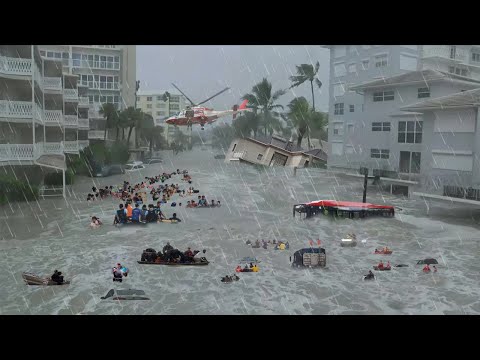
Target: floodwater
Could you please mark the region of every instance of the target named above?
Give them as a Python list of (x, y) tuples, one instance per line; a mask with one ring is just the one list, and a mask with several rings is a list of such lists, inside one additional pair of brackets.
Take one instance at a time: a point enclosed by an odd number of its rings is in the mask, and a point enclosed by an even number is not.
[[(429, 203), (379, 193), (374, 187), (369, 188), (368, 202), (392, 204), (401, 208), (395, 218), (341, 219), (319, 216), (307, 220), (292, 216), (292, 204), (319, 199), (362, 201), (362, 179), (345, 179), (321, 169), (301, 169), (295, 178), (291, 169), (277, 168), (264, 169), (242, 164), (229, 164), (213, 159), (213, 152), (197, 150), (165, 158), (164, 163), (150, 166), (144, 172), (131, 175), (130, 181), (139, 181), (145, 176), (187, 168), (193, 178), (193, 185), (210, 200), (221, 200), (222, 208), (207, 209), (165, 208), (166, 215), (176, 212), (183, 222), (179, 224), (150, 224), (144, 227), (116, 228), (110, 224), (119, 201), (109, 199), (88, 204), (85, 200), (91, 186), (120, 184), (126, 175), (98, 179), (80, 178), (70, 190), (68, 199), (54, 198), (26, 204), (14, 204), (0, 208), (0, 314), (455, 314), (480, 314), (479, 209), (445, 203)], [(179, 249), (207, 249), (206, 256), (211, 263), (204, 267), (141, 266), (136, 263), (143, 249), (150, 247), (160, 250), (168, 240)], [(327, 253), (327, 269), (292, 269), (288, 258), (295, 250), (309, 246), (309, 240), (321, 239)], [(51, 274), (54, 269), (62, 270), (72, 285), (44, 287), (25, 286), (20, 274), (25, 270), (45, 275)], [(232, 273), (242, 257), (254, 256), (261, 260), (259, 273), (241, 273), (239, 282), (226, 284), (220, 282), (221, 277)], [(112, 288), (144, 290), (151, 301), (119, 301), (99, 299)], [(252, 249), (245, 245), (247, 239), (289, 240), (291, 251)], [(361, 279), (380, 259), (410, 266), (378, 273), (375, 281), (366, 282)], [(438, 273), (424, 274), (414, 260), (435, 256), (440, 262)], [(130, 268), (130, 274), (122, 284), (112, 282), (111, 269), (118, 261)], [(355, 248), (341, 248), (338, 241), (349, 232), (356, 232), (358, 241), (367, 240)], [(95, 231), (88, 227), (91, 215), (98, 215), (106, 224)], [(394, 249), (391, 256), (373, 255), (373, 249), (386, 245)], [(187, 199), (174, 197), (174, 201), (185, 203)], [(173, 181), (185, 186), (178, 175)]]

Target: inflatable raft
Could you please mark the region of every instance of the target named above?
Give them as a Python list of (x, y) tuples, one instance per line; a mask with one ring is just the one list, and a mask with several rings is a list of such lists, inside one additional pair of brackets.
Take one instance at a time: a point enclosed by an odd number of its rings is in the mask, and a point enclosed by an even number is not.
[(204, 266), (209, 264), (209, 262), (208, 261), (200, 262), (202, 261), (188, 263), (184, 263), (166, 262), (153, 262), (141, 261), (137, 261), (138, 264), (151, 265), (157, 265), (176, 266)]
[(341, 239), (340, 247), (353, 247), (357, 246), (357, 241), (354, 239), (348, 238), (344, 238), (346, 239)]
[(374, 254), (389, 255), (391, 255), (393, 251), (391, 250), (386, 250), (388, 251), (382, 250), (380, 251), (375, 251)]
[(100, 298), (103, 300), (111, 298), (111, 300), (151, 300), (147, 297), (143, 295), (146, 293), (142, 290), (129, 289), (127, 290), (119, 290), (111, 289), (105, 296)]
[(43, 278), (34, 274), (24, 272), (26, 273), (22, 273), (22, 277), (26, 284), (29, 285), (40, 285), (45, 286), (62, 285), (66, 285), (70, 284), (70, 281), (65, 281), (61, 284), (57, 284), (59, 283), (52, 281), (50, 277)]

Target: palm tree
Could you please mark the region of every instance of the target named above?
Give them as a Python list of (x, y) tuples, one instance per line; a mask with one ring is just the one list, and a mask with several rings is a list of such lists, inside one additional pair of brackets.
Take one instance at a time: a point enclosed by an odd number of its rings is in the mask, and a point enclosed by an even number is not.
[(300, 147), (303, 138), (308, 132), (309, 128), (309, 124), (312, 112), (308, 102), (303, 96), (299, 98), (294, 98), (288, 105), (289, 111), (287, 115), (293, 124), (297, 131), (297, 146)]
[[(127, 144), (131, 143), (130, 142), (130, 139), (133, 128), (139, 129), (137, 128), (139, 128), (144, 116), (144, 114), (140, 109), (136, 109), (133, 107), (128, 107), (127, 109), (123, 110), (121, 114), (120, 115), (120, 121), (124, 126), (129, 128), (129, 130), (127, 138)], [(136, 143), (135, 146), (137, 145)]]
[[(322, 82), (317, 78), (317, 74), (319, 70), (320, 65), (317, 60), (315, 67), (311, 64), (303, 64), (295, 66), (298, 74), (294, 76), (290, 76), (290, 80), (294, 83), (290, 87), (290, 89), (299, 86), (307, 81), (309, 81), (311, 85), (312, 102), (313, 106), (313, 111), (315, 111), (315, 104), (313, 84), (314, 80), (319, 89), (322, 85)], [(310, 149), (310, 136), (309, 131), (307, 135), (308, 137), (308, 146)]]
[(99, 113), (106, 119), (105, 128), (104, 141), (106, 141), (107, 129), (114, 128), (118, 129), (117, 130), (116, 135), (116, 139), (118, 142), (119, 132), (119, 114), (114, 104), (110, 103), (106, 103), (100, 106), (102, 107), (99, 109)]
[[(264, 77), (263, 80), (255, 85), (252, 89), (252, 93), (245, 94), (242, 98), (244, 100), (248, 100), (249, 107), (253, 109), (255, 115), (259, 110), (262, 115), (262, 125), (264, 128), (264, 134), (267, 135), (267, 131), (273, 132), (273, 129), (278, 127), (274, 119), (278, 120), (278, 112), (272, 110), (278, 108), (283, 108), (283, 106), (275, 103), (280, 97), (286, 93), (285, 90), (278, 90), (272, 93), (272, 84)], [(257, 134), (260, 119), (257, 117), (255, 122), (252, 127), (255, 136)]]

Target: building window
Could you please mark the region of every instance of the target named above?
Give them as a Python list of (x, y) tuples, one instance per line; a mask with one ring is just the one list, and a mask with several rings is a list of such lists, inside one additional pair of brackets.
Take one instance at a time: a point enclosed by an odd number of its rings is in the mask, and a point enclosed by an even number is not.
[(148, 98), (147, 96), (147, 101), (152, 101), (152, 97), (150, 95)]
[(338, 63), (334, 64), (334, 72), (335, 76), (339, 77), (341, 76), (345, 76), (346, 74), (346, 70), (345, 65), (342, 61), (342, 63)]
[(354, 63), (350, 64), (349, 64), (348, 68), (348, 72), (351, 73), (355, 73), (356, 71), (356, 64)]
[(398, 143), (422, 143), (422, 139), (423, 121), (400, 121), (398, 127)]
[(389, 101), (394, 100), (394, 91), (382, 91), (380, 92), (374, 92), (373, 95), (373, 100), (374, 102), (378, 102)]
[(354, 132), (354, 125), (352, 124), (348, 124), (347, 127), (347, 132), (351, 134)]
[(388, 55), (386, 54), (382, 54), (384, 55), (379, 55), (375, 56), (375, 67), (378, 68), (387, 67), (388, 65)]
[(161, 111), (157, 111), (156, 114), (157, 116), (161, 116), (162, 114), (162, 112)]
[(362, 60), (362, 68), (363, 70), (367, 70), (369, 67), (369, 60)]
[(337, 103), (335, 104), (334, 105), (334, 115), (344, 115), (344, 103)]
[(389, 159), (389, 156), (390, 150), (386, 149), (371, 149), (371, 158), (378, 158), (385, 159)]
[(232, 149), (232, 152), (234, 152), (236, 148), (237, 143), (236, 145), (235, 143)]
[(341, 123), (336, 123), (335, 125), (334, 123), (333, 134), (336, 135), (343, 135), (343, 124)]
[(171, 101), (169, 102), (179, 102), (180, 100), (180, 96), (172, 95), (171, 95), (169, 100)]
[(430, 97), (430, 89), (428, 88), (419, 88), (418, 91), (418, 98), (425, 98)]
[(471, 56), (472, 54), (471, 60), (472, 58), (472, 62), (480, 62), (480, 53), (478, 52), (472, 52), (472, 53)]
[(169, 109), (172, 110), (178, 110), (180, 109), (178, 104), (170, 104)]
[(262, 160), (263, 156), (262, 154), (258, 154), (257, 159), (258, 160)]
[(344, 84), (342, 83), (338, 84), (335, 84), (334, 87), (334, 97), (339, 97), (344, 95), (345, 91)]
[(354, 112), (354, 107), (356, 106), (352, 105), (349, 105), (349, 112)]
[(152, 108), (152, 104), (147, 104), (147, 108), (150, 109)]
[(449, 66), (449, 73), (456, 74), (456, 75), (465, 76), (465, 77), (469, 76), (469, 74), (468, 70), (464, 68), (460, 68), (452, 66)]
[(372, 131), (388, 131), (388, 133), (391, 129), (391, 123), (389, 122), (373, 122), (372, 125)]
[(163, 101), (162, 96), (158, 96), (156, 97), (157, 101)]

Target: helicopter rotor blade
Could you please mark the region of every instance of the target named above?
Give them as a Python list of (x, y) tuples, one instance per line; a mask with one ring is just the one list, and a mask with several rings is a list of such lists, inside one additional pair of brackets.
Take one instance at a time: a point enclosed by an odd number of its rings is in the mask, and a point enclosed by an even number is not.
[(226, 88), (212, 96), (207, 99), (203, 101), (196, 105), (200, 105), (205, 103), (217, 96), (230, 89), (228, 86), (227, 88)]
[(185, 95), (185, 98), (193, 105), (191, 106), (196, 106), (192, 100), (181, 90), (173, 83), (172, 84), (184, 97)]

